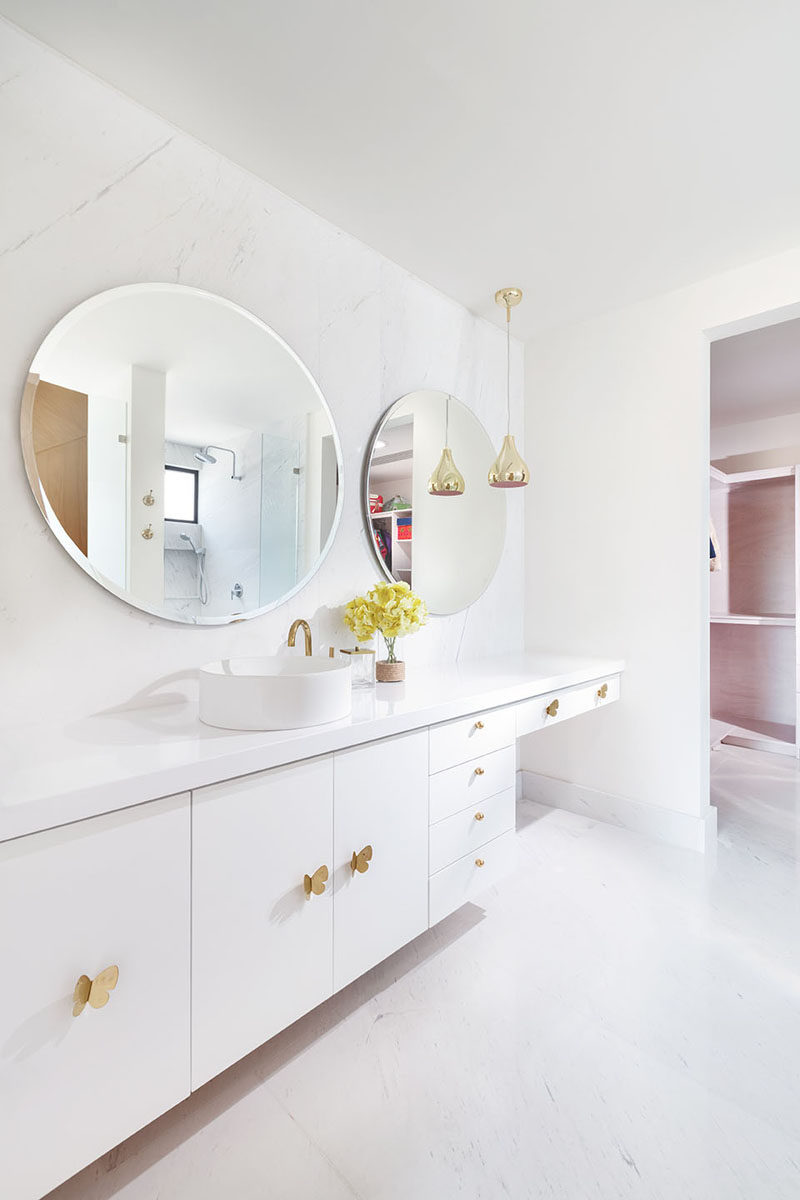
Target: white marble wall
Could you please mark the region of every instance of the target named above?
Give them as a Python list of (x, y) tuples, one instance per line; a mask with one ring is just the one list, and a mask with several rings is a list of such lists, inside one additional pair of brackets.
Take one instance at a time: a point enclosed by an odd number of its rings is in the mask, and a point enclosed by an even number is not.
[[(0, 192), (0, 293), (7, 298), (0, 333), (0, 657), (3, 666), (0, 723), (65, 719), (129, 701), (160, 681), (165, 694), (192, 690), (191, 668), (218, 655), (272, 653), (283, 644), (292, 617), (310, 618), (317, 645), (345, 642), (339, 606), (378, 577), (359, 509), (363, 450), (381, 413), (399, 396), (422, 387), (450, 390), (474, 409), (499, 444), (505, 420), (505, 331), (478, 319), (374, 251), (0, 22), (0, 118), (3, 182)], [(149, 280), (177, 281), (227, 296), (259, 316), (287, 340), (317, 378), (337, 421), (344, 452), (344, 514), (331, 554), (311, 583), (287, 605), (252, 621), (215, 629), (175, 625), (130, 608), (88, 580), (48, 532), (28, 487), (19, 450), (18, 409), (27, 367), (46, 331), (77, 302), (110, 286)], [(498, 573), (485, 595), (463, 614), (434, 620), (402, 649), (409, 663), (516, 651), (522, 646), (522, 496), (510, 493), (506, 549)], [(522, 347), (513, 346), (513, 425), (522, 430)], [(488, 292), (507, 280), (486, 279)]]

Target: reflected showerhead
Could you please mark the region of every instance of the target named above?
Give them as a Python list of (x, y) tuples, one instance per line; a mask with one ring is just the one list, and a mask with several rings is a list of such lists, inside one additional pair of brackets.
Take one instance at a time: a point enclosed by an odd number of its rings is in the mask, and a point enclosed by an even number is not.
[(188, 542), (191, 548), (198, 557), (205, 556), (205, 548), (197, 546), (190, 535), (183, 533), (179, 534), (180, 539)]
[(218, 459), (210, 453), (211, 448), (216, 449), (232, 455), (233, 464), (231, 478), (232, 480), (241, 481), (242, 476), (236, 473), (236, 452), (229, 448), (215, 445), (208, 445), (202, 450), (194, 453), (194, 458), (198, 461), (204, 464), (216, 464)]

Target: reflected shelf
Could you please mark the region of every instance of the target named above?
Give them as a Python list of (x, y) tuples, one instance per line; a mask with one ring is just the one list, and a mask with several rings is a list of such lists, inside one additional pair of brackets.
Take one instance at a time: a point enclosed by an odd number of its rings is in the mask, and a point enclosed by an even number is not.
[(796, 626), (796, 617), (791, 614), (715, 614), (711, 613), (710, 618), (711, 623), (762, 626), (792, 627)]

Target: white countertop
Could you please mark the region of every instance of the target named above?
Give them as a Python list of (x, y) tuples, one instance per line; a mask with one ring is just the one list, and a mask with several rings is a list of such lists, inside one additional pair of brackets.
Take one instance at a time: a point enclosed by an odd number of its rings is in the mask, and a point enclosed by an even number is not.
[(409, 667), (407, 682), (354, 691), (351, 716), (335, 723), (301, 729), (245, 733), (212, 728), (199, 722), (196, 702), (165, 703), (88, 717), (60, 727), (41, 727), (24, 731), (0, 749), (0, 841), (80, 819), (422, 727), (620, 673), (624, 668), (624, 661), (539, 653), (436, 667)]

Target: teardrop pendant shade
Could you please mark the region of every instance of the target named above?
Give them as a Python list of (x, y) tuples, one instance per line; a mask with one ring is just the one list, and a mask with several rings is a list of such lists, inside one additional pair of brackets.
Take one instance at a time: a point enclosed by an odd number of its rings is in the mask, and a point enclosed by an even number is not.
[(429, 494), (433, 496), (458, 496), (463, 494), (465, 489), (465, 481), (455, 464), (449, 447), (444, 447), (439, 462), (428, 481), (427, 489)]
[(530, 480), (530, 472), (516, 447), (514, 437), (508, 433), (504, 438), (500, 451), (488, 474), (488, 479), (490, 486), (500, 488), (510, 488), (526, 486)]

